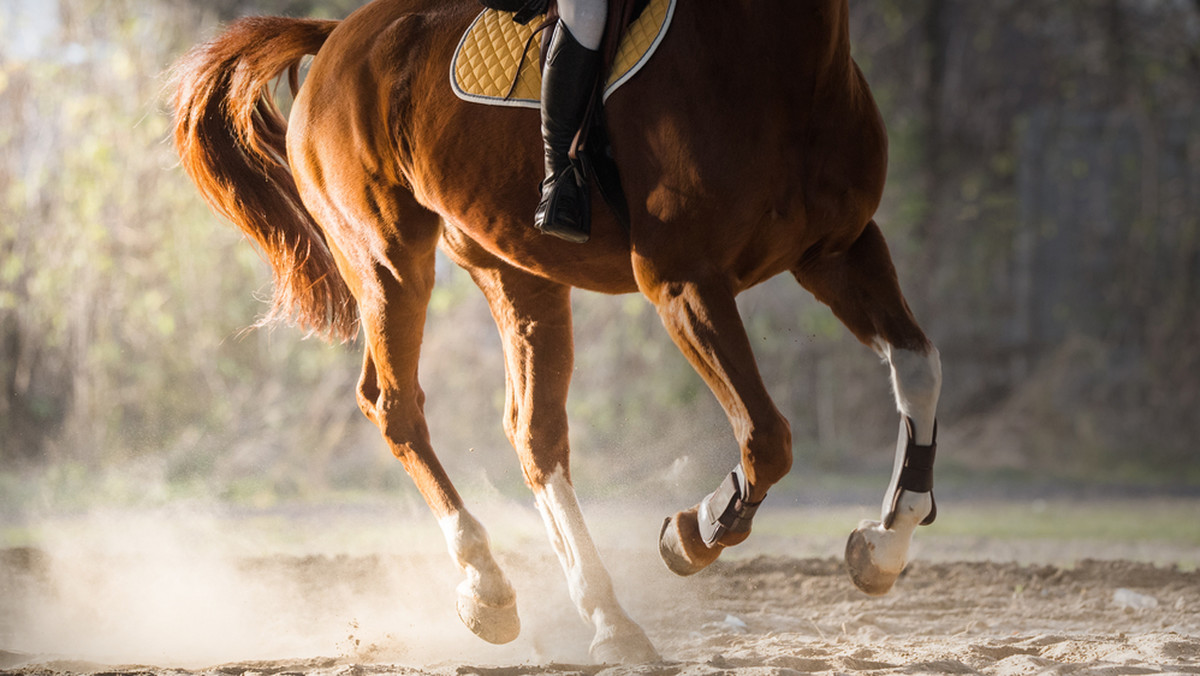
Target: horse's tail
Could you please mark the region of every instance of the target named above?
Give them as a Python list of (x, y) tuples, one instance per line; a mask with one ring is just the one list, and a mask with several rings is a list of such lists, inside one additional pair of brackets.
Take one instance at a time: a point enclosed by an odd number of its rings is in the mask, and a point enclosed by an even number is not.
[(252, 16), (238, 21), (213, 40), (195, 48), (176, 65), (173, 78), (174, 142), (183, 166), (214, 211), (232, 221), (258, 245), (273, 269), (275, 288), (272, 308), (258, 325), (278, 320), (293, 321), (308, 331), (344, 340), (352, 339), (357, 331), (357, 305), (316, 222), (304, 207), (286, 159), (286, 122), (273, 98), (268, 85), (287, 69), (293, 93), (297, 90), (300, 60), (320, 49), (338, 22)]

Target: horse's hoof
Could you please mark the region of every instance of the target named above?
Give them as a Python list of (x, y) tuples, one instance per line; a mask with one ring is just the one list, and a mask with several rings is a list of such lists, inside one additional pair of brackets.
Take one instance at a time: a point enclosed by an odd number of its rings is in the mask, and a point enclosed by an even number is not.
[(890, 590), (904, 568), (904, 560), (900, 559), (898, 567), (893, 561), (890, 565), (883, 565), (880, 547), (880, 525), (874, 522), (864, 522), (860, 527), (851, 533), (846, 546), (845, 557), (851, 579), (860, 590), (867, 594), (875, 596), (884, 595)]
[(705, 568), (718, 558), (723, 547), (720, 545), (710, 548), (705, 545), (699, 532), (696, 508), (692, 508), (665, 519), (660, 533), (659, 544), (660, 554), (668, 569), (681, 576), (691, 575)]
[(510, 642), (517, 638), (520, 632), (520, 622), (516, 607), (515, 597), (510, 598), (508, 602), (499, 606), (487, 605), (470, 593), (460, 589), (458, 593), (457, 608), (460, 619), (473, 633), (489, 643), (502, 644)]
[(640, 627), (631, 623), (631, 628), (622, 633), (602, 637), (597, 635), (589, 649), (590, 656), (596, 664), (623, 664), (627, 665), (652, 663), (661, 661), (661, 657)]

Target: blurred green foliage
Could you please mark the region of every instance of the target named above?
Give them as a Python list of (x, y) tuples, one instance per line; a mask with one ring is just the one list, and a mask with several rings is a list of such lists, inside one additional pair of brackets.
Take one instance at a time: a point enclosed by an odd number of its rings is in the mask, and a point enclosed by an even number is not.
[[(942, 402), (944, 465), (986, 472), (1013, 470), (1200, 482), (1191, 442), (1200, 431), (1200, 303), (1199, 142), (1193, 111), (1200, 109), (1200, 5), (1164, 0), (1063, 1), (874, 0), (851, 3), (855, 53), (877, 96), (891, 135), (891, 182), (879, 215), (915, 313), (941, 347), (947, 378)], [(0, 43), (0, 480), (5, 495), (34, 499), (19, 472), (34, 467), (60, 496), (102, 491), (126, 501), (205, 492), (254, 503), (335, 490), (408, 490), (406, 480), (354, 403), (358, 348), (305, 341), (293, 331), (245, 331), (265, 307), (270, 275), (251, 247), (209, 213), (176, 163), (166, 136), (162, 74), (183, 51), (217, 31), (219, 23), (250, 12), (341, 17), (359, 4), (346, 0), (72, 0), (46, 15), (24, 0), (0, 10), (5, 35), (29, 35), (31, 16), (51, 16), (34, 48), (26, 38)], [(704, 491), (737, 457), (723, 412), (666, 336), (652, 307), (640, 296), (612, 298), (576, 293), (577, 369), (569, 402), (578, 482), (596, 491)], [(797, 473), (887, 471), (896, 422), (884, 367), (791, 280), (780, 277), (739, 299), (765, 380), (794, 429)], [(500, 429), (504, 392), (499, 343), (484, 302), (465, 274), (440, 259), (421, 366), (431, 430), (443, 460), (460, 484), (518, 490), (523, 480)], [(1079, 251), (1061, 252), (1055, 232), (1066, 232), (1098, 252), (1088, 274), (1108, 276), (1080, 291), (1043, 285), (1043, 274)], [(1034, 209), (1023, 180), (1035, 173), (1046, 193), (1115, 214), (1105, 224), (1117, 237), (1075, 214)], [(1126, 154), (1122, 120), (1131, 120), (1142, 149)], [(1090, 139), (1076, 120), (1117, 120)], [(1184, 133), (1157, 133), (1165, 120), (1182, 115)], [(1044, 306), (1057, 324), (1040, 328), (1030, 321)], [(118, 475), (107, 483), (95, 479), (105, 467)], [(1060, 140), (1082, 132), (1088, 144)], [(1050, 134), (1030, 148), (1033, 133)]]
[(148, 456), (161, 458), (168, 478), (237, 473), (243, 461), (232, 460), (243, 436), (261, 441), (269, 429), (275, 444), (302, 447), (314, 436), (310, 426), (344, 418), (353, 406), (308, 411), (295, 393), (319, 391), (332, 377), (341, 386), (354, 377), (340, 374), (357, 359), (344, 350), (299, 342), (292, 336), (243, 333), (261, 307), (253, 295), (268, 283), (265, 266), (233, 230), (217, 226), (181, 171), (166, 138), (169, 121), (160, 101), (164, 70), (198, 36), (195, 27), (215, 22), (188, 4), (130, 2), (64, 4), (59, 24), (36, 55), (4, 57), (0, 186), (5, 216), (0, 224), (0, 351), (0, 457), (8, 468), (17, 463), (43, 463), (91, 470)]

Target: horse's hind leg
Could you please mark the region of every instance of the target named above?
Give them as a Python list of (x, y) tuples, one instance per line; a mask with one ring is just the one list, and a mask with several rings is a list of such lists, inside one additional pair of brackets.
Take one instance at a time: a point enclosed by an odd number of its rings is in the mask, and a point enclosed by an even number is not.
[(447, 249), (470, 273), (487, 298), (502, 339), (506, 363), (506, 384), (505, 430), (520, 459), (525, 479), (533, 492), (552, 545), (566, 574), (570, 594), (581, 616), (595, 629), (590, 653), (597, 662), (639, 663), (657, 660), (658, 655), (641, 628), (625, 613), (615, 596), (609, 576), (587, 529), (570, 478), (566, 397), (573, 365), (573, 347), (569, 288), (516, 270), (448, 229), (446, 237)]
[(916, 526), (931, 523), (937, 513), (932, 491), (932, 473), (936, 442), (936, 408), (941, 386), (941, 367), (938, 352), (916, 323), (902, 295), (886, 243), (877, 225), (871, 221), (858, 240), (843, 254), (802, 264), (792, 271), (799, 282), (829, 306), (858, 339), (875, 350), (888, 361), (901, 422), (893, 473), (885, 496), (880, 521), (865, 521), (851, 534), (845, 555), (852, 579), (859, 588), (870, 594), (883, 594), (889, 590), (905, 566), (912, 535)]
[[(397, 302), (398, 293), (388, 293), (378, 306), (382, 311), (382, 317), (371, 318), (364, 312), (363, 321), (368, 344), (358, 391), (359, 404), (365, 414), (379, 427), (393, 454), (399, 459), (425, 499), (443, 532), (449, 552), (466, 577), (457, 589), (457, 609), (460, 618), (473, 633), (491, 643), (506, 643), (518, 637), (520, 626), (513, 589), (491, 554), (489, 541), (483, 526), (469, 513), (433, 451), (423, 412), (424, 395), (416, 379), (416, 363), (424, 312), (404, 301)], [(383, 289), (396, 288), (391, 283), (383, 283)]]
[[(357, 299), (366, 346), (363, 367), (356, 396), (363, 413), (378, 426), (392, 453), (399, 459), (439, 522), (451, 555), (467, 578), (458, 586), (458, 615), (476, 635), (494, 644), (515, 640), (520, 630), (514, 591), (493, 558), (485, 530), (467, 510), (433, 450), (424, 413), (424, 394), (418, 381), (418, 364), (426, 311), (434, 282), (435, 254), (440, 232), (440, 218), (417, 205), (410, 194), (399, 188), (391, 189), (364, 182), (348, 182), (346, 190), (313, 190), (305, 197), (308, 208), (321, 220), (342, 273)], [(362, 184), (370, 187), (370, 197), (360, 196)], [(337, 203), (330, 202), (328, 195), (337, 195)]]

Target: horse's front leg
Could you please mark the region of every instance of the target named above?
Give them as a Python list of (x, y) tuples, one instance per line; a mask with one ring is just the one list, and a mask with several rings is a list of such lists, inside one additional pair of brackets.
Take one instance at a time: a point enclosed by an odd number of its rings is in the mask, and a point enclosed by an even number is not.
[(917, 324), (902, 295), (886, 243), (877, 225), (871, 221), (859, 238), (845, 253), (811, 261), (792, 270), (798, 281), (829, 306), (857, 338), (888, 360), (901, 424), (891, 481), (884, 497), (881, 518), (877, 521), (863, 521), (851, 535), (846, 546), (846, 560), (851, 578), (862, 591), (876, 595), (888, 592), (904, 568), (915, 527), (931, 523), (937, 514), (933, 496), (933, 466), (936, 447), (936, 411), (942, 380), (939, 353)]
[(878, 347), (889, 361), (901, 421), (892, 477), (884, 497), (880, 521), (863, 521), (849, 538), (846, 549), (846, 558), (850, 574), (857, 587), (868, 594), (879, 595), (888, 592), (905, 566), (911, 538), (917, 526), (931, 524), (937, 515), (933, 494), (933, 467), (936, 451), (936, 428), (935, 411), (941, 383), (940, 361), (937, 350), (931, 346), (923, 350), (898, 349), (885, 343)]
[(655, 262), (642, 259), (635, 264), (640, 288), (655, 305), (670, 336), (720, 401), (730, 421), (740, 452), (739, 461), (716, 489), (695, 506), (666, 519), (660, 533), (660, 554), (670, 570), (681, 575), (690, 575), (713, 563), (724, 548), (744, 541), (751, 531), (751, 520), (770, 487), (788, 473), (792, 460), (790, 426), (774, 405), (762, 381), (729, 282), (722, 277), (678, 278), (665, 273)]
[(570, 595), (583, 619), (595, 629), (589, 653), (599, 663), (644, 663), (660, 659), (643, 630), (624, 611), (614, 594), (611, 579), (589, 534), (570, 477), (566, 397), (573, 365), (573, 349), (569, 288), (517, 270), (448, 232), (449, 252), (469, 271), (486, 296), (501, 336), (506, 362), (506, 390), (505, 431), (520, 459), (526, 482), (532, 490), (552, 545), (567, 578)]

